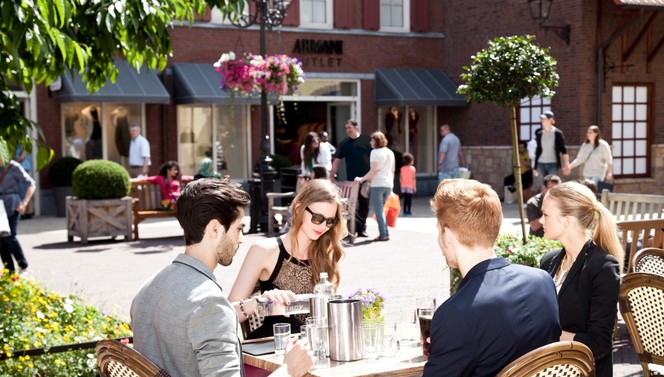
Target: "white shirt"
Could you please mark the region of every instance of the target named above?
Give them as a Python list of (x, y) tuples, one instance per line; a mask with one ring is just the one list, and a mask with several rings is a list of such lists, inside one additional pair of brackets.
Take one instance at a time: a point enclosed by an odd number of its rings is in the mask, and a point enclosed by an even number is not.
[(371, 150), (370, 161), (371, 165), (378, 164), (378, 170), (371, 180), (371, 187), (382, 187), (393, 188), (394, 180), (395, 157), (393, 152), (388, 147), (384, 147)]
[(150, 157), (150, 145), (147, 139), (142, 136), (143, 135), (138, 135), (136, 138), (131, 140), (129, 150), (129, 166), (143, 166), (144, 162), (144, 158), (148, 157), (148, 166), (152, 165), (151, 164)]

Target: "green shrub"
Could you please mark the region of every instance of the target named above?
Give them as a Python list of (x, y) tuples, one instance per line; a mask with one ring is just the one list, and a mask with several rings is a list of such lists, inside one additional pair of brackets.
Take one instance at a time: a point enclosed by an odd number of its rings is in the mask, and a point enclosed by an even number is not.
[(280, 177), (281, 169), (283, 168), (290, 167), (293, 165), (291, 161), (285, 156), (277, 154), (270, 155), (271, 160), (270, 165), (270, 166), (275, 169), (276, 174), (275, 178), (279, 178)]
[[(523, 244), (521, 236), (514, 233), (500, 234), (494, 245), (494, 250), (497, 256), (505, 258), (509, 262), (513, 264), (519, 264), (538, 268), (540, 258), (548, 252), (562, 248), (561, 242), (550, 240), (544, 238), (531, 235), (528, 236), (526, 244)], [(450, 295), (455, 293), (462, 279), (458, 269), (450, 269)]]
[(83, 162), (79, 159), (74, 157), (68, 156), (64, 156), (58, 160), (53, 163), (50, 167), (48, 172), (48, 176), (49, 180), (53, 186), (58, 187), (65, 187), (72, 186), (72, 177), (73, 171)]
[(128, 172), (120, 165), (112, 161), (100, 160), (91, 160), (83, 163), (76, 168), (73, 174), (73, 192), (78, 198), (91, 200), (98, 199), (116, 199), (124, 197), (128, 195), (130, 191), (131, 185)]
[(8, 274), (6, 268), (0, 277), (0, 294), (3, 298), (0, 302), (0, 337), (2, 345), (1, 354), (9, 358), (0, 361), (0, 376), (45, 376), (58, 377), (81, 376), (97, 377), (95, 352), (94, 348), (75, 351), (13, 358), (14, 352), (31, 349), (45, 348), (97, 341), (106, 338), (117, 338), (128, 337), (132, 335), (128, 324), (117, 319), (104, 315), (93, 307), (83, 305), (79, 299), (74, 296), (63, 297), (43, 290), (35, 281)]

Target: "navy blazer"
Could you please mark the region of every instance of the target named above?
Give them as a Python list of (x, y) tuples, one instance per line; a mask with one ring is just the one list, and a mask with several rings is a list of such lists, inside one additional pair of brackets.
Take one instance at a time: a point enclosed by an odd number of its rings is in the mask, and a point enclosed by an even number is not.
[[(597, 377), (612, 376), (612, 345), (613, 331), (616, 319), (620, 279), (619, 263), (615, 258), (593, 242), (589, 240), (584, 246), (571, 268), (558, 293), (558, 299), (560, 314), (560, 322), (563, 330), (576, 334), (574, 340), (584, 343), (591, 349), (595, 358)], [(563, 249), (559, 251), (550, 252), (541, 258), (540, 267), (554, 277), (559, 268), (565, 253)]]
[(440, 376), (494, 376), (507, 364), (526, 353), (539, 347), (559, 340), (561, 332), (559, 321), (555, 288), (552, 279), (543, 271), (530, 267), (509, 264), (503, 257), (486, 260), (473, 267), (463, 279), (457, 292), (437, 309), (432, 320), (430, 355), (423, 372), (423, 377)]

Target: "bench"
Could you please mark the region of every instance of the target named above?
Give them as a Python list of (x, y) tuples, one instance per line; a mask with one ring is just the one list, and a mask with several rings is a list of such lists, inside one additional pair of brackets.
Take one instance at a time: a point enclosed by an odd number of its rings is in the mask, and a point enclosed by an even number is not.
[(134, 240), (139, 240), (138, 224), (144, 220), (150, 218), (158, 218), (175, 217), (176, 212), (173, 206), (169, 209), (165, 209), (162, 204), (162, 197), (160, 185), (151, 183), (147, 181), (142, 180), (140, 181), (131, 181), (132, 210), (133, 214), (133, 228)]
[(354, 244), (356, 233), (355, 215), (360, 185), (358, 182), (350, 181), (335, 181), (335, 184), (339, 187), (341, 196), (343, 203), (343, 211), (342, 211), (344, 219), (347, 220), (348, 225), (349, 239), (350, 243)]
[(635, 194), (625, 193), (614, 193), (604, 189), (601, 194), (601, 202), (615, 217), (617, 221), (648, 219), (658, 219), (664, 217), (664, 195)]

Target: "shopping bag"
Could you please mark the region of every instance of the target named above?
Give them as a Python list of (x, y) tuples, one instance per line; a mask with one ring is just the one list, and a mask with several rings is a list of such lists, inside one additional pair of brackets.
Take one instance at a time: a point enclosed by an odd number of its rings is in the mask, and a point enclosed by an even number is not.
[(4, 202), (3, 200), (1, 204), (0, 202), (0, 237), (6, 237), (11, 235), (11, 232), (5, 207)]
[(396, 225), (396, 221), (399, 215), (401, 207), (400, 206), (400, 200), (398, 195), (392, 192), (385, 203), (384, 210), (388, 226), (394, 228)]

